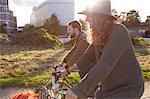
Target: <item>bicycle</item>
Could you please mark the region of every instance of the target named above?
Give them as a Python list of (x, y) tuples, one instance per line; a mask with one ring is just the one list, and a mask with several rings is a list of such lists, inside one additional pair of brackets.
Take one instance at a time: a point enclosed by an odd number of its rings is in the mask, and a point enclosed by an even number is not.
[(52, 66), (54, 70), (53, 74), (52, 72), (52, 76), (50, 80), (51, 81), (49, 81), (44, 85), (36, 89), (35, 88), (35, 93), (38, 94), (38, 99), (65, 99), (65, 92), (68, 91), (69, 88), (73, 87), (65, 77), (61, 78), (60, 70), (58, 69), (63, 68), (63, 65), (58, 66), (58, 64), (56, 67)]

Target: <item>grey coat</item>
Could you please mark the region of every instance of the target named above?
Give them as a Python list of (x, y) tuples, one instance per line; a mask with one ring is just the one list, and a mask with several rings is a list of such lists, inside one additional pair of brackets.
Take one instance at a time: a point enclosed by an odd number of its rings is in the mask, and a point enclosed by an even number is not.
[(143, 89), (144, 84), (141, 72), (141, 69), (135, 55), (131, 41), (127, 30), (126, 27), (120, 24), (115, 24), (112, 29), (112, 33), (110, 33), (110, 36), (101, 54), (100, 55), (100, 48), (96, 48), (91, 45), (90, 46), (84, 56), (78, 60), (77, 65), (78, 66), (80, 71), (84, 72), (83, 76), (84, 76), (82, 80), (76, 86), (71, 89), (80, 99), (83, 99), (87, 97), (93, 90), (97, 85), (101, 86), (100, 92), (98, 93), (102, 94), (95, 98), (97, 99), (101, 99), (105, 98), (110, 99), (127, 99), (140, 98), (143, 92), (144, 87)]

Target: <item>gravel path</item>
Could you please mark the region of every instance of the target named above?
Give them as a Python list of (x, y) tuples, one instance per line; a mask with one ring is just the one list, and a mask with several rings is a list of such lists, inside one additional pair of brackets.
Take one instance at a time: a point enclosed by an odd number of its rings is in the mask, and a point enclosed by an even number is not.
[(142, 99), (150, 99), (150, 80), (149, 82), (145, 82), (145, 86), (144, 95), (143, 93)]
[(20, 88), (14, 87), (16, 88), (4, 88), (0, 89), (0, 99), (11, 99), (12, 96), (19, 92), (33, 90), (30, 88)]
[[(18, 92), (25, 91), (32, 90), (34, 89), (28, 88), (23, 89), (25, 88), (4, 88), (6, 89), (2, 88), (4, 89), (0, 89), (0, 99), (12, 99), (10, 97), (16, 93)], [(145, 82), (145, 90), (143, 96), (142, 95), (141, 99), (150, 99), (150, 82)]]

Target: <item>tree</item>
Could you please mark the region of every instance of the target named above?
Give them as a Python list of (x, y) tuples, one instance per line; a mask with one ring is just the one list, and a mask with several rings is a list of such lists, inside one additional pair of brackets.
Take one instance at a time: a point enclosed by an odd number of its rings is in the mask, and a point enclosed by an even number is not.
[(140, 11), (132, 10), (128, 11), (130, 12), (120, 12), (120, 13), (116, 11), (118, 10), (114, 9), (112, 11), (113, 15), (115, 15), (118, 19), (119, 22), (122, 23), (128, 27), (132, 27), (139, 26), (141, 23), (139, 12)]
[[(23, 30), (26, 31), (28, 31), (29, 34), (31, 31), (35, 31), (36, 29), (34, 26), (34, 25), (27, 24), (25, 25)], [(29, 33), (29, 31), (30, 31), (30, 32)]]
[(51, 14), (53, 15), (49, 18), (51, 19), (46, 20), (45, 25), (44, 23), (44, 27), (50, 34), (54, 35), (58, 35), (62, 34), (61, 31), (61, 27), (58, 20), (56, 15), (55, 14)]
[(130, 11), (126, 13), (126, 17), (124, 21), (123, 20), (123, 24), (127, 26), (128, 27), (132, 27), (139, 26), (141, 23), (139, 12), (135, 10), (130, 10)]
[(126, 20), (127, 12), (121, 12), (119, 13), (116, 9), (112, 9), (112, 14), (119, 19), (116, 20), (120, 23), (121, 23)]

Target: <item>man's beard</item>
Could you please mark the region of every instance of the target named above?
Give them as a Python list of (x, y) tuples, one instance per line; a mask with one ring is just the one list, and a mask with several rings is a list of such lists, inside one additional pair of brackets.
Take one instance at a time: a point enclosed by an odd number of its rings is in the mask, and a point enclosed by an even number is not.
[(69, 35), (71, 39), (75, 38), (76, 36), (76, 34), (75, 33), (71, 33), (73, 34)]
[(76, 34), (74, 29), (73, 31), (74, 32), (69, 34), (69, 38), (72, 39), (76, 38)]

